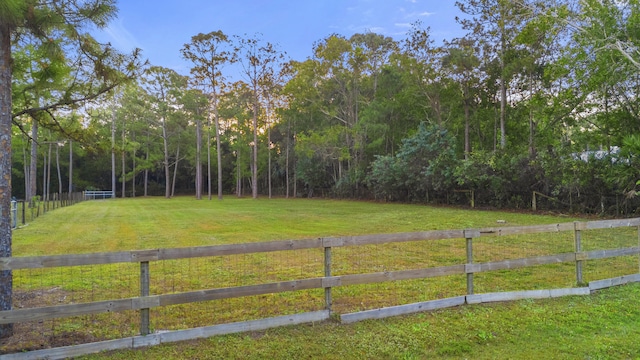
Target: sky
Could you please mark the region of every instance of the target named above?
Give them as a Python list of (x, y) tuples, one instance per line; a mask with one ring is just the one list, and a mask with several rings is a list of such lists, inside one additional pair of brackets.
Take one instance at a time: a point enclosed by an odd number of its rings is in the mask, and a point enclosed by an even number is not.
[(287, 53), (287, 57), (294, 60), (303, 61), (311, 56), (314, 43), (334, 33), (349, 37), (356, 33), (374, 32), (399, 40), (404, 39), (412, 24), (420, 20), (424, 27), (431, 27), (431, 37), (437, 42), (462, 36), (464, 33), (455, 19), (459, 12), (453, 0), (152, 0), (120, 0), (116, 3), (119, 9), (117, 19), (113, 20), (108, 27), (96, 35), (97, 40), (110, 43), (121, 51), (129, 52), (135, 48), (141, 48), (143, 57), (149, 60), (150, 64), (171, 68), (187, 76), (191, 64), (181, 57), (180, 50), (194, 35), (220, 30), (227, 35), (235, 35), (252, 37), (260, 33), (263, 40), (276, 45), (279, 50)]

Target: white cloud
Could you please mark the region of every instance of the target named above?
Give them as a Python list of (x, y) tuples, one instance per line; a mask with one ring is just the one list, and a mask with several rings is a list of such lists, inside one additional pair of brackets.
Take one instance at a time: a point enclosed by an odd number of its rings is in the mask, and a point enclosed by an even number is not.
[(370, 27), (365, 30), (368, 31), (379, 34), (384, 34), (385, 32), (386, 31), (384, 27)]
[(115, 19), (117, 20), (111, 22), (107, 28), (104, 31), (108, 36), (110, 42), (117, 48), (124, 51), (130, 51), (136, 48), (143, 48), (140, 44), (136, 39), (125, 27), (120, 19)]
[(435, 13), (425, 11), (423, 12), (413, 12), (405, 15), (405, 18), (409, 18), (424, 17), (428, 17), (435, 14)]

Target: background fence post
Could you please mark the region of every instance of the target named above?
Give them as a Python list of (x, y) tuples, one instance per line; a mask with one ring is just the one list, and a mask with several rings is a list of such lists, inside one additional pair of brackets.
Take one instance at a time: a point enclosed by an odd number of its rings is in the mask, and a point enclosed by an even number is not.
[[(142, 261), (140, 264), (140, 296), (145, 297), (150, 295), (150, 284), (149, 261)], [(140, 310), (140, 334), (144, 336), (150, 334), (150, 329), (149, 308), (144, 308)]]
[(581, 241), (581, 230), (582, 224), (578, 222), (574, 222), (574, 237), (576, 257), (576, 276), (577, 286), (583, 284), (583, 260), (578, 260), (578, 253), (582, 252)]
[(471, 190), (471, 208), (475, 208), (475, 191), (473, 190)]
[[(324, 277), (331, 277), (331, 266), (332, 260), (331, 255), (331, 247), (324, 247)], [(327, 287), (324, 289), (325, 293), (325, 309), (331, 312), (332, 306), (332, 300), (331, 287)]]

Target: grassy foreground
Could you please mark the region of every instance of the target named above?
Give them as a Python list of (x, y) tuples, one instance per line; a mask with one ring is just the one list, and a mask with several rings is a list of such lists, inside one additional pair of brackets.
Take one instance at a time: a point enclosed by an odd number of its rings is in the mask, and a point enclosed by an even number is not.
[[(640, 359), (640, 284), (604, 290), (589, 297), (572, 297), (546, 301), (523, 301), (512, 303), (464, 307), (389, 319), (344, 325), (332, 322), (275, 329), (259, 332), (223, 336), (132, 351), (122, 351), (86, 357), (90, 359), (145, 359), (152, 358), (175, 359), (286, 359), (309, 358), (336, 359), (518, 358), (522, 359), (605, 358)], [(497, 220), (503, 220), (510, 226), (565, 222), (576, 220), (571, 218), (514, 213), (478, 211), (423, 206), (323, 200), (249, 199), (227, 198), (223, 201), (197, 201), (186, 197), (167, 200), (157, 198), (98, 201), (87, 202), (50, 212), (25, 227), (14, 232), (14, 256), (61, 254), (205, 245), (362, 234), (488, 227), (496, 226)]]
[(609, 289), (584, 297), (570, 297), (551, 300), (526, 300), (510, 303), (464, 307), (400, 317), (345, 325), (329, 323), (295, 326), (259, 332), (221, 336), (203, 340), (169, 344), (132, 351), (119, 351), (84, 357), (88, 359), (304, 359), (578, 359), (640, 359), (640, 283)]

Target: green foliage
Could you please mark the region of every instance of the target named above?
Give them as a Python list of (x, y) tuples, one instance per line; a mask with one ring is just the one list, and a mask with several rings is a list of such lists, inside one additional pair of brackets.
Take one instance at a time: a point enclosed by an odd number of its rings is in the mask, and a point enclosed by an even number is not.
[[(455, 152), (455, 142), (453, 137), (449, 135), (447, 131), (438, 126), (422, 123), (414, 135), (404, 140), (398, 152), (395, 157), (379, 157), (374, 161), (368, 180), (378, 198), (417, 201), (430, 201), (430, 192), (436, 192), (431, 196), (436, 199), (438, 192), (445, 193), (453, 189), (454, 181), (454, 172), (457, 165), (457, 158)], [(401, 196), (406, 193), (406, 198), (394, 198), (394, 196)]]
[[(125, 140), (117, 140), (116, 148), (149, 172), (153, 186), (167, 185), (161, 166), (177, 165), (177, 189), (192, 192), (195, 169), (195, 124), (206, 119), (220, 128), (206, 133), (219, 136), (220, 151), (214, 151), (222, 191), (230, 193), (257, 183), (262, 190), (272, 179), (276, 195), (297, 187), (299, 194), (409, 201), (432, 201), (468, 204), (466, 197), (453, 190), (474, 190), (477, 205), (529, 208), (534, 191), (556, 199), (546, 207), (553, 210), (613, 211), (636, 212), (640, 199), (634, 196), (639, 166), (634, 155), (623, 155), (630, 162), (576, 161), (574, 155), (593, 149), (634, 148), (624, 141), (640, 132), (638, 117), (640, 110), (637, 63), (639, 9), (636, 1), (541, 1), (463, 0), (457, 4), (467, 15), (458, 20), (468, 33), (439, 45), (432, 40), (430, 29), (417, 21), (400, 42), (379, 34), (330, 35), (314, 44), (312, 57), (301, 62), (290, 61), (278, 75), (280, 56), (271, 45), (226, 35), (220, 30), (197, 34), (180, 51), (194, 65), (189, 85), (201, 89), (206, 99), (187, 91), (186, 79), (166, 74), (165, 81), (174, 82), (179, 90), (168, 90), (158, 102), (158, 92), (147, 86), (137, 99), (135, 94), (127, 95), (117, 113), (118, 133), (124, 125)], [(0, 14), (22, 31), (14, 45), (14, 121), (26, 133), (31, 121), (39, 121), (45, 128), (81, 140), (89, 155), (78, 159), (85, 169), (77, 169), (77, 184), (105, 187), (111, 146), (108, 111), (96, 110), (88, 128), (81, 125), (80, 96), (105, 90), (133, 76), (138, 62), (94, 41), (85, 31), (87, 25), (103, 26), (114, 14), (114, 1), (87, 2), (62, 1), (50, 6), (38, 1), (5, 1)], [(254, 67), (250, 57), (264, 50), (264, 66), (258, 66), (250, 84), (243, 82), (227, 83), (224, 65), (238, 61), (241, 48), (245, 66)], [(45, 26), (33, 33), (28, 30), (69, 13), (80, 26), (78, 34), (66, 25)], [(457, 141), (437, 140), (437, 131), (430, 129), (432, 140), (414, 136), (422, 122), (439, 128)], [(54, 110), (33, 112), (29, 109), (50, 105), (77, 112), (67, 119)], [(166, 134), (159, 135), (160, 114), (166, 115)], [(136, 174), (131, 160), (123, 170), (128, 178)], [(252, 150), (258, 149), (256, 174), (252, 174)], [(77, 78), (91, 79), (91, 86), (72, 83)], [(165, 150), (159, 146), (158, 136), (168, 138)], [(14, 155), (14, 164), (23, 167), (24, 159)], [(96, 60), (89, 63), (82, 53)], [(22, 169), (13, 172), (22, 179)], [(83, 67), (68, 66), (82, 61)], [(267, 140), (267, 123), (272, 137)]]

